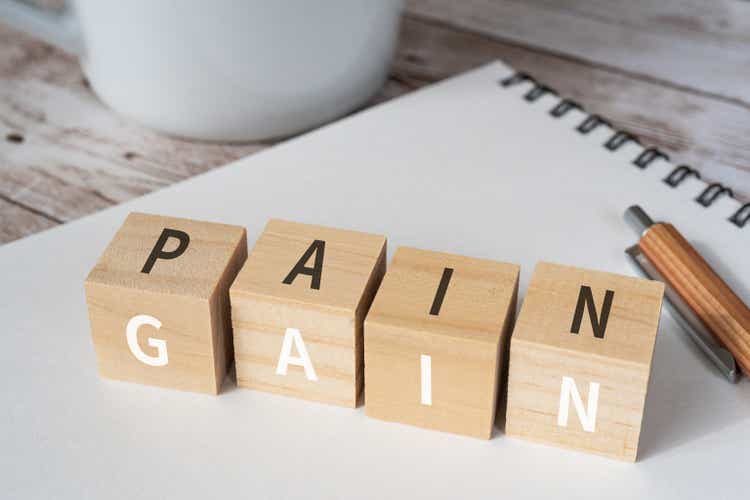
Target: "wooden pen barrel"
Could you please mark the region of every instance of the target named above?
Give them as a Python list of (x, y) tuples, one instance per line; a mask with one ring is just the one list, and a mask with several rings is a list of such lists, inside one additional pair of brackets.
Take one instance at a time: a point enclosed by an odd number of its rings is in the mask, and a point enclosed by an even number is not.
[(658, 223), (651, 226), (645, 233), (639, 243), (640, 249), (668, 283), (685, 301), (715, 336), (718, 342), (730, 351), (745, 374), (750, 375), (750, 310), (688, 242), (670, 223)]

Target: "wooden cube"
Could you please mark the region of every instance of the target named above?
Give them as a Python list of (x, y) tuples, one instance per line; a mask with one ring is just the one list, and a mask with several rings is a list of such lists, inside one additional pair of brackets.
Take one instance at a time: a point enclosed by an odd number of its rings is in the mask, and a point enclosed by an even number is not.
[(664, 289), (663, 283), (606, 273), (540, 262), (536, 267), (512, 336), (510, 354), (506, 431), (509, 435), (632, 461), (636, 459), (639, 437)]
[(362, 335), (363, 321), (385, 271), (386, 253), (386, 239), (382, 236), (272, 219), (267, 224), (230, 291), (234, 334), (237, 381), (239, 386), (354, 408), (361, 394), (363, 382), (363, 350)]
[(507, 342), (515, 313), (520, 266), (487, 260), (402, 247), (397, 251), (365, 322), (365, 346), (366, 414), (370, 417), (486, 439), (491, 437), (495, 415), (499, 382)]
[(131, 212), (86, 279), (85, 287), (93, 340), (100, 374), (105, 377), (197, 392), (218, 393), (232, 357), (231, 325), (229, 315), (229, 287), (247, 256), (246, 232), (242, 227)]

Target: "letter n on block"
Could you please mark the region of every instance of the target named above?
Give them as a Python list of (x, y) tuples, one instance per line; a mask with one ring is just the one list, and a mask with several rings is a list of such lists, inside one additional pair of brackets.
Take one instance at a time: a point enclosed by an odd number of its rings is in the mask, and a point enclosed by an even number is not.
[(231, 326), (229, 316), (229, 286), (247, 257), (246, 231), (242, 227), (131, 212), (86, 279), (85, 285), (92, 335), (100, 374), (105, 377), (198, 392), (218, 393), (232, 357)]
[(385, 272), (386, 256), (386, 239), (382, 236), (273, 219), (268, 222), (230, 291), (234, 332), (236, 373), (238, 386), (355, 408), (362, 391), (363, 383), (363, 321)]
[(640, 432), (664, 288), (659, 282), (540, 262), (536, 267), (511, 339), (506, 420), (506, 434), (631, 461), (636, 459)]
[(443, 253), (400, 247), (397, 251), (365, 322), (366, 414), (371, 417), (486, 439), (491, 437), (508, 338), (515, 314), (519, 269), (516, 265)]

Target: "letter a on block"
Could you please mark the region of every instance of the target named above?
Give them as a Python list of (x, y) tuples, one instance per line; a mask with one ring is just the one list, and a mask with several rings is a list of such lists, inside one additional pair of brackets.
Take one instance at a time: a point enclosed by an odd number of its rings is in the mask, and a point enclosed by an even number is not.
[(598, 406), (598, 400), (600, 383), (594, 382), (589, 382), (588, 401), (587, 408), (584, 409), (581, 397), (573, 378), (565, 376), (563, 376), (562, 380), (559, 405), (558, 422), (558, 426), (567, 427), (568, 423), (569, 404), (572, 397), (575, 409), (584, 431), (591, 432), (595, 432)]
[[(316, 290), (320, 289), (322, 271), (325, 247), (325, 241), (319, 240), (314, 240), (303, 255), (285, 278), (282, 283), (288, 285), (292, 284), (298, 275), (302, 274), (311, 276), (311, 288)], [(314, 254), (315, 257), (314, 262), (314, 267), (307, 267), (306, 264)]]
[(143, 325), (150, 325), (156, 329), (160, 329), (162, 324), (157, 318), (149, 315), (136, 315), (130, 319), (126, 327), (126, 337), (129, 348), (132, 353), (138, 360), (147, 365), (156, 367), (168, 365), (167, 344), (165, 340), (148, 337), (147, 341), (148, 345), (157, 349), (157, 356), (150, 356), (143, 351), (138, 344), (137, 335), (138, 329)]
[[(311, 381), (318, 381), (318, 379), (308, 354), (303, 340), (300, 331), (294, 328), (287, 328), (285, 334), (277, 366), (276, 373), (280, 375), (287, 375), (288, 365), (302, 366), (305, 372), (306, 378)], [(300, 356), (291, 356), (292, 344), (293, 343)]]

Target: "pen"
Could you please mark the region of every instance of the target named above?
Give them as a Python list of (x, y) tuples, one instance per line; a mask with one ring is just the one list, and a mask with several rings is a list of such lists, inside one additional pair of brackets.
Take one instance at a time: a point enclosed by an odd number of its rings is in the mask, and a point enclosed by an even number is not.
[(731, 382), (737, 381), (739, 374), (737, 365), (746, 373), (750, 373), (750, 310), (679, 232), (673, 225), (665, 222), (654, 222), (641, 207), (633, 205), (625, 213), (625, 220), (641, 235), (637, 245), (628, 248), (626, 252), (638, 269), (649, 278), (665, 282), (667, 302), (675, 314), (675, 318), (709, 358)]

